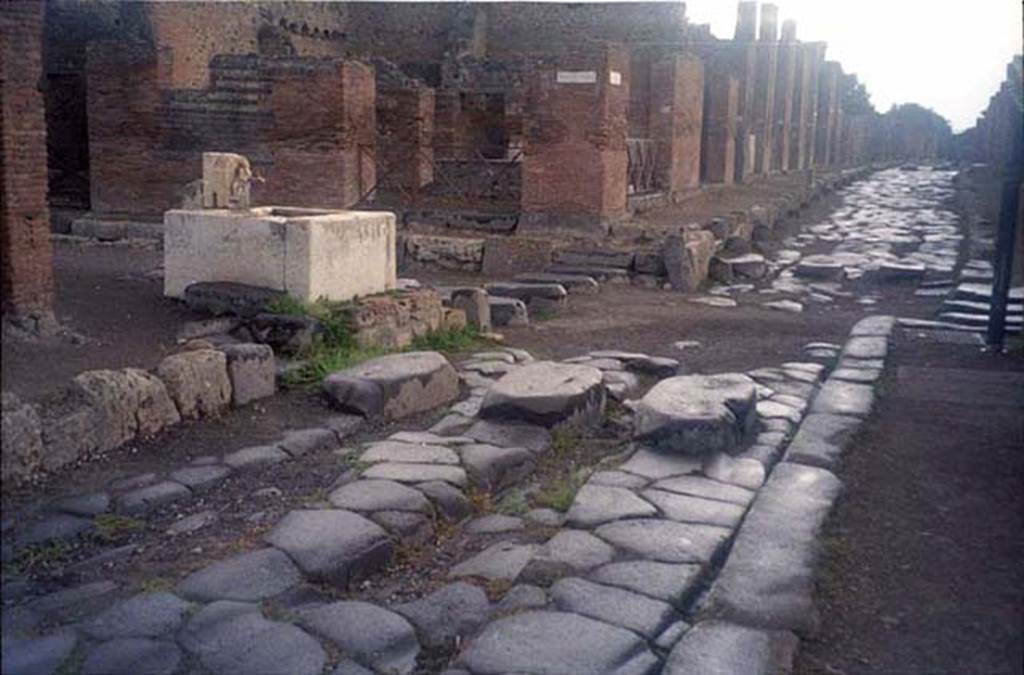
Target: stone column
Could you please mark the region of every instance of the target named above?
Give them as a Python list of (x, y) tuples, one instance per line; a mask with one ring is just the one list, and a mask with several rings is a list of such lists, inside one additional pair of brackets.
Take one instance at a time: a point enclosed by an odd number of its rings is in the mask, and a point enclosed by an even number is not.
[(711, 183), (732, 184), (734, 180), (737, 132), (738, 92), (738, 83), (727, 64), (711, 59), (705, 65), (705, 83), (703, 132), (701, 154), (701, 177), (704, 182)]
[(773, 118), (771, 170), (784, 172), (790, 170), (790, 154), (793, 146), (791, 132), (794, 116), (794, 98), (797, 70), (796, 24), (792, 21), (785, 21), (782, 28), (782, 38), (779, 47)]
[(810, 73), (806, 95), (807, 113), (805, 121), (806, 125), (803, 131), (804, 143), (804, 158), (803, 169), (811, 168), (817, 165), (816, 150), (816, 139), (819, 122), (818, 116), (820, 88), (819, 83), (824, 61), (824, 56), (826, 47), (825, 43), (811, 43), (805, 46), (809, 48), (806, 57), (809, 63)]
[(47, 202), (47, 165), (46, 132), (43, 97), (40, 88), (42, 76), (42, 39), (45, 4), (36, 0), (8, 0), (0, 4), (0, 255), (0, 283), (4, 323), (12, 321), (34, 332), (47, 332), (55, 326), (52, 310), (54, 292), (49, 214)]
[(818, 114), (815, 138), (815, 166), (824, 168), (833, 165), (832, 151), (834, 147), (836, 121), (838, 108), (838, 90), (840, 67), (837, 62), (829, 61), (824, 64), (818, 88)]
[(527, 101), (527, 118), (522, 171), (522, 213), (519, 225), (520, 233), (556, 227), (605, 232), (609, 224), (625, 217), (627, 207), (627, 173), (628, 163), (626, 147), (629, 61), (628, 53), (618, 45), (593, 51), (579, 50), (556, 56), (552, 64), (539, 68), (534, 74)]
[(649, 126), (652, 138), (657, 142), (656, 171), (665, 190), (674, 193), (698, 187), (700, 182), (701, 138), (703, 123), (704, 89), (704, 65), (698, 57), (687, 54), (672, 54), (653, 63), (651, 70), (651, 101)]
[(740, 2), (738, 6), (737, 21), (734, 41), (722, 45), (723, 57), (728, 60), (732, 74), (736, 78), (738, 88), (734, 178), (736, 182), (742, 182), (748, 178), (748, 174), (754, 164), (754, 157), (750, 156), (750, 135), (755, 133), (755, 119), (754, 108), (757, 61), (756, 28), (757, 20), (757, 2)]
[(777, 25), (778, 9), (774, 4), (763, 4), (761, 8), (761, 16), (760, 29), (757, 47), (757, 63), (753, 119), (756, 141), (754, 173), (761, 175), (769, 173), (772, 161), (776, 81), (777, 75), (779, 46)]

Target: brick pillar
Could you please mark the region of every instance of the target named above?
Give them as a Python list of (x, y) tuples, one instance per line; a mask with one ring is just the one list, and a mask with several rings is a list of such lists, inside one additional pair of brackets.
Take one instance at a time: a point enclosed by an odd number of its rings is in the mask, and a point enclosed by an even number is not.
[(415, 191), (433, 181), (433, 144), (435, 94), (433, 89), (425, 87), (396, 89), (377, 89), (378, 148), (377, 159), (377, 180), (380, 188)]
[(832, 153), (834, 146), (836, 118), (838, 107), (838, 95), (839, 63), (829, 61), (825, 63), (822, 69), (818, 89), (819, 94), (817, 124), (815, 139), (815, 166), (823, 168), (831, 166), (833, 162)]
[(668, 192), (677, 192), (700, 186), (701, 140), (704, 99), (704, 67), (700, 59), (692, 55), (674, 54), (651, 64), (651, 89), (652, 95), (649, 126), (652, 138), (657, 142), (657, 174), (661, 179), (661, 183)]
[(0, 235), (2, 310), (5, 320), (28, 321), (31, 328), (44, 329), (53, 325), (52, 303), (54, 291), (47, 197), (47, 164), (46, 131), (43, 96), (39, 88), (42, 76), (42, 43), (44, 3), (37, 0), (7, 0), (0, 4), (0, 190)]
[(724, 64), (711, 60), (706, 64), (705, 71), (704, 117), (701, 159), (701, 177), (704, 182), (711, 183), (732, 184), (734, 179), (737, 131), (738, 93), (738, 84), (730, 69)]
[(527, 118), (522, 171), (522, 213), (519, 226), (521, 232), (559, 227), (606, 231), (607, 225), (625, 216), (627, 205), (627, 157), (626, 146), (629, 60), (628, 53), (620, 47), (614, 46), (592, 52), (582, 50), (557, 56), (552, 64), (538, 69), (532, 80), (527, 102)]
[(797, 70), (796, 24), (792, 21), (783, 22), (781, 42), (779, 46), (778, 65), (775, 94), (773, 120), (771, 170), (776, 171), (788, 171), (790, 167), (790, 153), (793, 145), (791, 132), (794, 116), (794, 98)]
[(819, 83), (824, 61), (825, 43), (811, 43), (803, 46), (807, 50), (804, 56), (808, 63), (809, 73), (806, 94), (807, 114), (805, 120), (805, 126), (802, 133), (804, 139), (802, 168), (807, 169), (817, 166), (816, 151), (816, 138), (819, 122), (818, 115), (820, 87)]
[(756, 137), (755, 162), (755, 174), (767, 174), (771, 170), (773, 143), (775, 96), (779, 52), (777, 22), (778, 10), (774, 4), (763, 4), (761, 8), (761, 19), (757, 50), (758, 51), (755, 90), (754, 111), (754, 129)]

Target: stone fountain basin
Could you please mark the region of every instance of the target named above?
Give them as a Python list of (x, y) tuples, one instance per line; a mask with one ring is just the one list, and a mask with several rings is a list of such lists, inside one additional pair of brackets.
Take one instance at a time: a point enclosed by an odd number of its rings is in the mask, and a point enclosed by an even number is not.
[(389, 212), (318, 209), (274, 206), (243, 209), (168, 210), (164, 216), (164, 296), (182, 298), (187, 287), (196, 282), (234, 282), (281, 290), (300, 300), (312, 301), (321, 297), (339, 301), (385, 292), (396, 288), (396, 230), (394, 214)]

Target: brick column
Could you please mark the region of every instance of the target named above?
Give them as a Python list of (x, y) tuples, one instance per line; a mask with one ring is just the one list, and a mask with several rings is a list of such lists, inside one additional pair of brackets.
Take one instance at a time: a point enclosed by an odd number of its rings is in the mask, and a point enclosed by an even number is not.
[(838, 105), (838, 85), (840, 68), (838, 63), (830, 61), (825, 63), (822, 69), (818, 89), (818, 106), (817, 125), (815, 137), (815, 158), (814, 165), (824, 168), (833, 164), (832, 152), (834, 148), (835, 130)]
[(756, 78), (754, 92), (753, 124), (756, 137), (755, 162), (755, 173), (762, 175), (769, 173), (772, 161), (775, 97), (779, 50), (777, 24), (778, 8), (772, 4), (763, 4), (761, 8), (761, 19), (757, 50)]
[(825, 43), (810, 43), (802, 46), (804, 50), (803, 57), (806, 63), (809, 73), (805, 94), (806, 114), (802, 131), (803, 145), (802, 156), (803, 160), (801, 168), (806, 169), (812, 168), (817, 164), (816, 155), (816, 136), (819, 123), (818, 115), (819, 87), (819, 82), (824, 61)]
[(606, 231), (607, 225), (625, 216), (627, 204), (627, 157), (626, 146), (629, 56), (621, 47), (610, 47), (596, 52), (579, 51), (554, 57), (552, 64), (539, 68), (533, 78), (527, 102), (527, 117), (522, 174), (522, 213), (519, 226), (521, 232), (559, 227)]
[(377, 157), (377, 178), (379, 187), (414, 191), (433, 181), (433, 144), (435, 93), (430, 87), (391, 89), (377, 89), (378, 150)]
[(650, 132), (657, 144), (657, 173), (665, 190), (672, 193), (698, 187), (700, 182), (701, 140), (704, 99), (704, 66), (700, 59), (693, 55), (675, 54), (652, 63), (651, 80)]
[(784, 172), (790, 169), (790, 154), (793, 149), (791, 130), (794, 122), (794, 97), (797, 72), (797, 62), (796, 25), (794, 21), (785, 21), (782, 28), (782, 38), (779, 46), (777, 78), (776, 82), (773, 119), (771, 170)]
[(7, 0), (0, 4), (0, 190), (0, 236), (2, 311), (5, 320), (14, 320), (34, 330), (46, 330), (54, 325), (52, 310), (54, 286), (53, 281), (49, 213), (47, 203), (47, 165), (46, 132), (43, 96), (39, 89), (42, 76), (42, 36), (45, 4), (36, 0)]
[(710, 183), (732, 184), (734, 180), (737, 132), (738, 84), (730, 69), (723, 64), (710, 59), (705, 68), (705, 85), (703, 131), (701, 154), (701, 176), (703, 181)]

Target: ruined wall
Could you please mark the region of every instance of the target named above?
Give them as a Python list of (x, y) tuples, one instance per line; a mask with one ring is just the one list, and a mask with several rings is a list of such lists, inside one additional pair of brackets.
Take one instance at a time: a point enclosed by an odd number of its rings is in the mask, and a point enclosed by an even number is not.
[(43, 5), (33, 0), (11, 0), (0, 5), (0, 257), (0, 290), (2, 294), (2, 310), (5, 318), (51, 315), (53, 285), (47, 199), (46, 136), (43, 96), (39, 89), (43, 76), (42, 59)]

